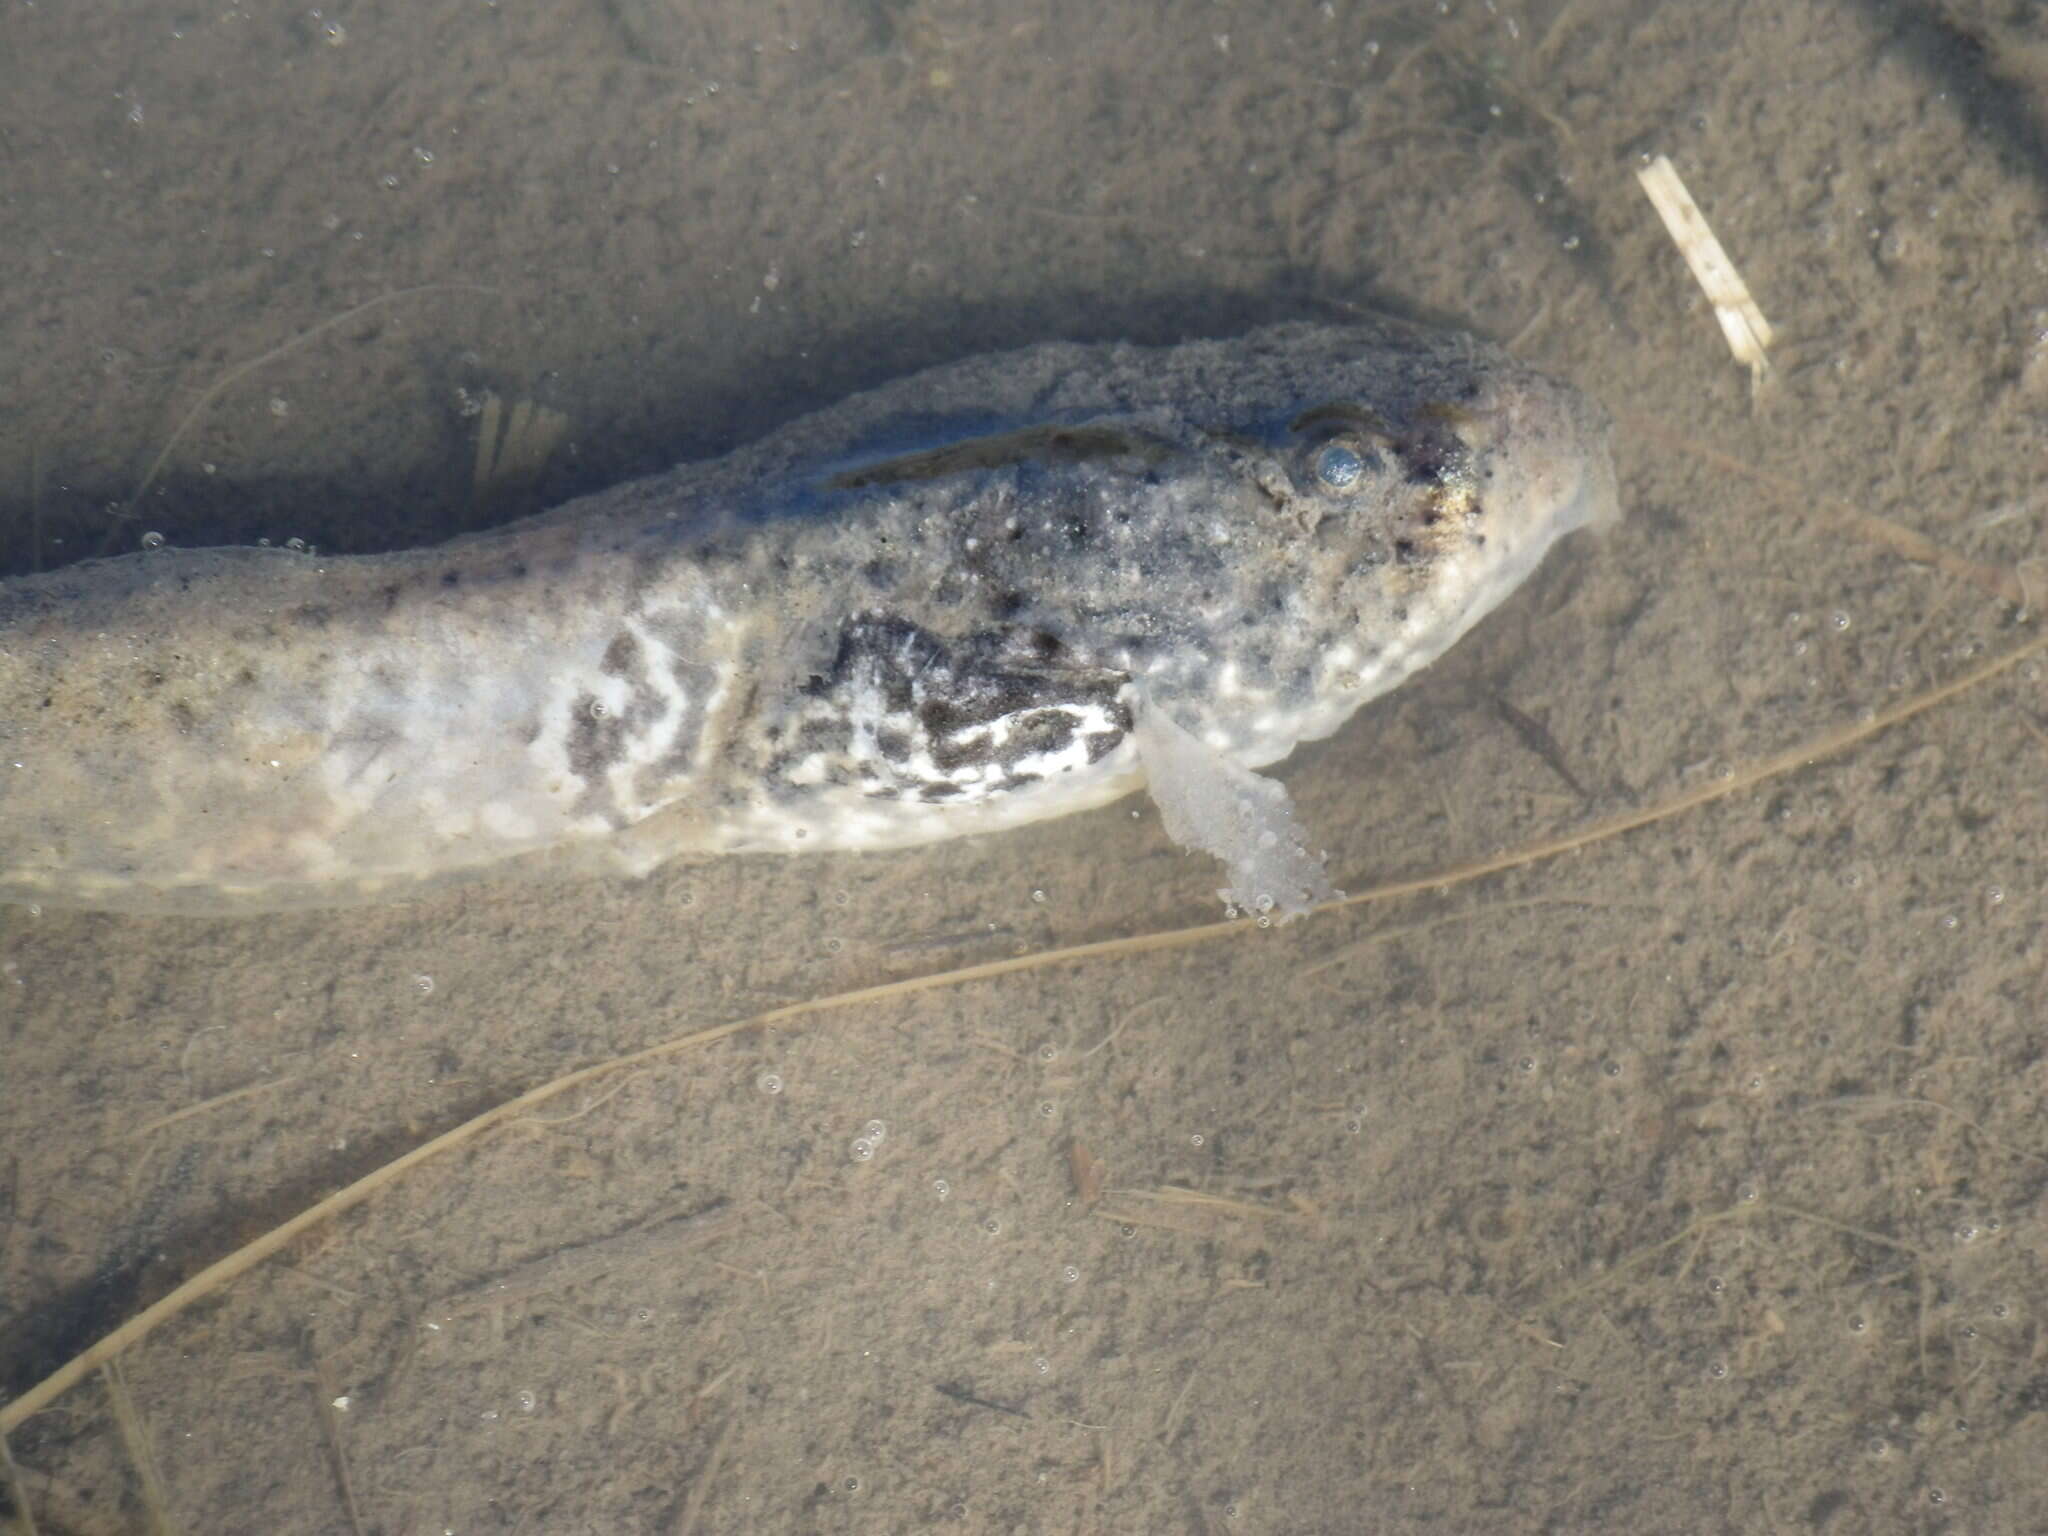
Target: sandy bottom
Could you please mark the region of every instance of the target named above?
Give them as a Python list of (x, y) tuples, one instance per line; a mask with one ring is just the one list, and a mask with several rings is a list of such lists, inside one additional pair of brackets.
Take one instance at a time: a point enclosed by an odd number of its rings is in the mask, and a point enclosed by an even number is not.
[[(2048, 368), (2048, 23), (1990, 3), (1667, 6), (1605, 1), (1183, 7), (755, 4), (417, 7), (359, 0), (320, 10), (15, 7), (0, 82), (7, 249), (0, 347), (18, 384), (0, 421), (0, 561), (16, 572), (135, 542), (301, 537), (342, 550), (417, 543), (702, 451), (914, 365), (1052, 335), (1156, 339), (1380, 302), (1503, 337), (1614, 407), (1627, 522), (1569, 547), (1452, 655), (1284, 771), (1352, 893), (1729, 789), (1568, 854), (1260, 932), (1243, 926), (1062, 957), (1062, 948), (1211, 924), (1213, 869), (1172, 850), (1146, 805), (906, 855), (708, 863), (641, 882), (492, 881), (398, 907), (220, 922), (0, 911), (0, 1395), (14, 1398), (194, 1273), (412, 1147), (565, 1072), (791, 1004), (822, 1005), (594, 1078), (418, 1165), (199, 1300), (4, 1436), (14, 1465), (0, 1530), (381, 1532), (2025, 1532), (2048, 1526), (2048, 1137), (2043, 1130), (2048, 707), (2036, 624)], [(1772, 381), (1755, 399), (1632, 172), (1670, 153), (1779, 331)], [(487, 389), (564, 410), (571, 442), (526, 492), (472, 495), (473, 402)], [(1886, 726), (1825, 759), (1752, 780), (1749, 768), (1867, 721)], [(842, 993), (1021, 956), (1018, 969), (842, 1003)], [(2007, 654), (2015, 663), (1906, 721), (1885, 712)], [(231, 370), (384, 295), (258, 368)]]

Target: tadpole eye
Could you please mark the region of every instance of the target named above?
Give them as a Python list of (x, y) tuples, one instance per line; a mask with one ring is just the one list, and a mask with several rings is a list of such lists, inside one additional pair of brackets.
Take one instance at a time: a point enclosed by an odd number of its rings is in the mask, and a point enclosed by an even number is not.
[(1348, 491), (1356, 487), (1363, 477), (1367, 468), (1365, 458), (1358, 450), (1342, 442), (1333, 442), (1325, 445), (1317, 452), (1314, 462), (1314, 474), (1324, 486), (1336, 491)]

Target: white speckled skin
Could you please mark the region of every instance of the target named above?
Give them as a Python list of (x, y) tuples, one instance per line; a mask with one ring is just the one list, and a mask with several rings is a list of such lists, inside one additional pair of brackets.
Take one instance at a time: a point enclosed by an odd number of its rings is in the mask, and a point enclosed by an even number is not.
[(166, 911), (234, 910), (371, 898), (526, 855), (600, 845), (637, 870), (681, 852), (893, 847), (1010, 826), (1109, 802), (1145, 781), (1133, 720), (1156, 709), (1235, 774), (1277, 759), (1433, 659), (1524, 578), (1558, 536), (1614, 510), (1603, 419), (1571, 391), (1467, 339), (1383, 326), (1291, 326), (1171, 348), (1046, 346), (921, 373), (789, 426), (735, 455), (615, 488), (530, 521), (426, 550), (330, 558), (256, 549), (145, 552), (0, 584), (0, 899)]

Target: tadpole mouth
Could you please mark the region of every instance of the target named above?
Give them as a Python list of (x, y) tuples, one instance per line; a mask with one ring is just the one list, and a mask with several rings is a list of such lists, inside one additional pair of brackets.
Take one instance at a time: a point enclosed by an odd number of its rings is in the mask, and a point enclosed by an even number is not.
[(1493, 451), (1518, 483), (1526, 521), (1546, 532), (1545, 543), (1581, 528), (1611, 527), (1621, 517), (1617, 481), (1608, 444), (1610, 419), (1604, 409), (1577, 391), (1541, 375), (1530, 374), (1517, 381), (1508, 399), (1503, 401)]

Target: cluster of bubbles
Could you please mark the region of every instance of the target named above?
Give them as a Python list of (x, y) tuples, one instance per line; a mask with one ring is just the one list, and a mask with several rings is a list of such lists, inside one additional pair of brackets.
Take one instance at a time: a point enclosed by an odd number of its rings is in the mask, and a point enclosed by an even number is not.
[(862, 1131), (851, 1143), (850, 1153), (854, 1162), (870, 1162), (887, 1134), (886, 1125), (877, 1118), (867, 1122)]

